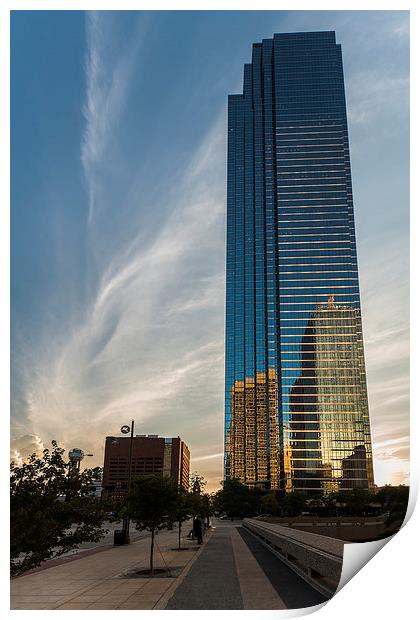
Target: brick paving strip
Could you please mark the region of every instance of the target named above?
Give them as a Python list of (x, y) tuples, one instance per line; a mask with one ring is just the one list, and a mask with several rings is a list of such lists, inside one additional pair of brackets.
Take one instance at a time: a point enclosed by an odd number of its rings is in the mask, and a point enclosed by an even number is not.
[[(177, 530), (160, 532), (156, 538), (157, 546), (155, 561), (156, 568), (163, 567), (176, 568), (181, 571), (178, 577), (125, 578), (123, 573), (129, 569), (139, 570), (148, 567), (150, 539), (141, 539), (129, 545), (104, 550), (99, 553), (91, 554), (60, 565), (50, 567), (38, 572), (23, 575), (11, 581), (11, 609), (145, 609), (162, 608), (171, 594), (182, 581), (190, 568), (205, 548), (211, 535), (207, 534), (200, 550), (194, 541), (183, 540), (183, 544), (190, 550), (179, 552), (171, 549), (177, 545)], [(186, 523), (185, 532), (189, 529)]]

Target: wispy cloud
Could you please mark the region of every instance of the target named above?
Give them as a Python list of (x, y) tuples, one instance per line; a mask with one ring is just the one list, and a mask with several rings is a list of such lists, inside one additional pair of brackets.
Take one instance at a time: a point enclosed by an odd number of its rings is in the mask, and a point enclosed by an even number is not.
[[(347, 95), (349, 121), (353, 124), (366, 124), (373, 121), (377, 122), (379, 117), (383, 115), (384, 106), (382, 101), (387, 100), (386, 114), (389, 114), (390, 108), (394, 109), (395, 114), (401, 114), (401, 101), (408, 101), (409, 83), (409, 76), (399, 76), (393, 77), (380, 72), (375, 76), (371, 72), (367, 71), (359, 73), (349, 80), (347, 88), (348, 97)], [(391, 128), (384, 127), (384, 131), (389, 134), (391, 130), (397, 131), (395, 123)], [(408, 116), (408, 104), (404, 111)]]
[(105, 156), (120, 116), (126, 103), (131, 78), (139, 56), (147, 26), (145, 16), (137, 21), (138, 25), (132, 38), (120, 50), (113, 26), (113, 18), (105, 12), (87, 12), (86, 24), (87, 48), (85, 65), (86, 75), (86, 99), (83, 111), (86, 121), (86, 125), (81, 148), (81, 158), (87, 185), (89, 200), (88, 222), (92, 221), (97, 201), (98, 173), (102, 168)]
[[(217, 438), (222, 423), (223, 363), (224, 255), (214, 248), (224, 244), (224, 184), (219, 183), (224, 174), (225, 140), (224, 116), (222, 112), (191, 156), (190, 162), (183, 171), (174, 170), (173, 177), (162, 183), (160, 201), (170, 206), (148, 236), (142, 235), (142, 200), (136, 195), (129, 210), (135, 216), (128, 222), (121, 218), (121, 226), (126, 228), (127, 243), (107, 246), (106, 259), (95, 262), (95, 282), (80, 321), (54, 345), (53, 336), (43, 355), (38, 349), (37, 359), (28, 360), (25, 395), (30, 423), (45, 443), (54, 437), (68, 448), (80, 444), (101, 458), (104, 435), (116, 432), (123, 421), (135, 417), (138, 431), (180, 435), (198, 447), (212, 435)], [(93, 14), (88, 17), (88, 40), (86, 128), (82, 143), (82, 162), (88, 185), (90, 208), (89, 227), (92, 254), (105, 243), (100, 234), (109, 209), (118, 209), (120, 205), (106, 174), (113, 156), (108, 151), (109, 142), (118, 143), (118, 127), (122, 119), (128, 84), (140, 42), (124, 49), (122, 58), (109, 58), (109, 50), (105, 53), (105, 26), (107, 42), (112, 35), (109, 24), (104, 25), (100, 16)], [(109, 196), (104, 210), (96, 197)], [(138, 183), (134, 169), (131, 183)]]
[[(149, 418), (169, 416), (178, 410), (179, 404), (195, 398), (197, 409), (206, 408), (206, 404), (215, 400), (214, 395), (222, 392), (223, 348), (223, 285), (218, 274), (212, 273), (216, 265), (208, 266), (204, 260), (205, 249), (222, 225), (224, 213), (223, 200), (213, 191), (209, 165), (205, 178), (200, 173), (201, 148), (179, 188), (178, 204), (172, 202), (173, 211), (155, 239), (151, 240), (148, 248), (133, 246), (128, 256), (125, 252), (113, 257), (111, 265), (102, 276), (98, 288), (87, 309), (84, 323), (76, 326), (62, 349), (43, 366), (44, 359), (36, 361), (37, 377), (27, 394), (31, 421), (44, 437), (55, 436), (69, 442), (85, 436), (100, 435), (101, 425), (111, 432), (116, 419), (123, 420), (134, 415), (140, 424)], [(204, 141), (207, 160), (209, 143), (219, 154), (219, 136), (223, 134), (218, 123)], [(215, 321), (206, 311), (213, 309), (216, 303), (221, 307)], [(176, 432), (178, 425), (172, 424), (172, 432)]]
[(217, 452), (219, 453), (210, 454), (194, 458), (194, 462), (198, 462), (203, 461), (215, 459), (221, 459), (223, 456), (223, 452)]
[(374, 454), (375, 477), (377, 484), (383, 484), (387, 481), (408, 481), (409, 465), (409, 296), (408, 245), (401, 236), (388, 235), (383, 237), (367, 238), (360, 243), (362, 304), (364, 324), (364, 335), (371, 423)]

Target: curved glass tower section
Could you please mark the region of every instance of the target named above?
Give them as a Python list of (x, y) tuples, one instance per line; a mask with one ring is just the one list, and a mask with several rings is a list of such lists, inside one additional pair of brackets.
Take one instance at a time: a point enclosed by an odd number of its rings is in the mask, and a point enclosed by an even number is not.
[(361, 317), (347, 122), (341, 47), (335, 43), (335, 32), (278, 34), (253, 45), (252, 62), (244, 67), (243, 95), (229, 95), (228, 116), (227, 258), (225, 420), (225, 477), (234, 477), (247, 484), (278, 489), (320, 493), (373, 486), (373, 470)]

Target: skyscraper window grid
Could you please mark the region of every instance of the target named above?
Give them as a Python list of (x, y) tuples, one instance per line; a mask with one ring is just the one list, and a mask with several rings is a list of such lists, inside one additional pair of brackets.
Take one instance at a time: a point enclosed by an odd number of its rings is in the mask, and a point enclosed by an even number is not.
[[(245, 64), (243, 94), (229, 96), (228, 127), (227, 292), (226, 314), (225, 475), (237, 477), (247, 484), (292, 490), (319, 492), (373, 486), (372, 457), (362, 332), (348, 136), (341, 47), (335, 43), (335, 32), (280, 34), (253, 45), (252, 64)], [(261, 418), (266, 417), (265, 436), (261, 433)], [(270, 389), (274, 376), (278, 390)], [(261, 385), (265, 386), (265, 400), (261, 398)], [(243, 438), (238, 438), (238, 428), (243, 428)], [(272, 454), (280, 460), (276, 467)], [(234, 398), (239, 389), (242, 397)]]

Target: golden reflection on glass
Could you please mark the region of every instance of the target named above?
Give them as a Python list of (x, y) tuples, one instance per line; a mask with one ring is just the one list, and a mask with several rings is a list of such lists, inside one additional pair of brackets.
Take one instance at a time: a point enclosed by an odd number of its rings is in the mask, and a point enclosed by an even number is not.
[(356, 309), (335, 303), (334, 296), (330, 296), (327, 302), (318, 304), (306, 328), (301, 344), (302, 368), (301, 375), (295, 382), (290, 392), (290, 433), (292, 452), (292, 487), (327, 492), (356, 488), (371, 488), (373, 484), (371, 445), (360, 315)]
[(243, 381), (236, 381), (231, 389), (231, 416), (230, 429), (227, 435), (227, 465), (229, 478), (238, 478), (242, 483), (272, 488), (279, 488), (279, 466), (280, 462), (279, 439), (279, 428), (277, 419), (278, 391), (277, 372), (273, 369), (269, 369), (267, 382), (266, 373), (257, 373), (256, 378), (247, 378)]

